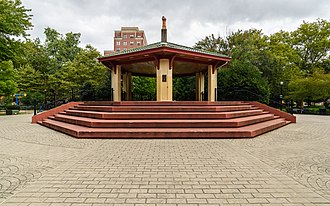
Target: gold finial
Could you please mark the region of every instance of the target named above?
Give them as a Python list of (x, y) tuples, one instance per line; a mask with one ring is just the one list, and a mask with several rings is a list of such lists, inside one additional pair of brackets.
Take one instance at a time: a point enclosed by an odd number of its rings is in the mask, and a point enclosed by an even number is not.
[(165, 16), (162, 16), (162, 29), (166, 29), (166, 20)]

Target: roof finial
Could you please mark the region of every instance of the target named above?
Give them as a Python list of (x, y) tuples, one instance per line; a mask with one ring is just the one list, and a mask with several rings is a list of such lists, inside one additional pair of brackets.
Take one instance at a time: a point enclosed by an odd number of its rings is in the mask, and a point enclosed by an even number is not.
[(161, 37), (161, 42), (167, 42), (167, 31), (166, 24), (166, 20), (165, 16), (162, 16), (162, 22)]
[(166, 17), (164, 16), (162, 16), (162, 29), (166, 29)]

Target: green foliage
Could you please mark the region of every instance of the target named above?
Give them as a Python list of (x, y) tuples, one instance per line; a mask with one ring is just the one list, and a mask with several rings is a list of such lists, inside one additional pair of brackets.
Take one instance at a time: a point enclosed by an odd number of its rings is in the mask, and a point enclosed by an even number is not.
[(38, 91), (36, 92), (28, 92), (26, 96), (21, 97), (19, 101), (25, 105), (32, 105), (34, 104), (34, 100), (36, 100), (37, 104), (38, 102), (39, 104), (44, 102), (45, 95), (42, 93)]
[[(77, 101), (80, 97), (80, 93), (84, 99), (86, 87), (89, 85), (94, 92), (93, 97), (101, 99), (110, 99), (110, 91), (104, 92), (105, 88), (110, 88), (109, 83), (109, 70), (99, 63), (96, 59), (100, 54), (96, 49), (88, 44), (84, 50), (78, 46), (79, 42), (80, 34), (75, 34), (71, 32), (64, 35), (60, 34), (55, 29), (45, 28), (46, 40), (43, 45), (39, 39), (32, 41), (27, 41), (24, 45), (26, 53), (25, 57), (21, 59), (21, 66), (18, 73), (19, 74), (18, 83), (20, 91), (29, 92), (30, 96), (46, 102), (54, 100), (54, 95), (56, 100), (68, 100), (73, 98)], [(37, 94), (41, 94), (45, 97), (40, 98)]]
[(319, 101), (325, 102), (326, 103), (330, 98), (330, 74), (324, 74), (324, 72), (315, 70), (311, 76), (299, 78), (296, 79), (289, 84), (290, 91), (290, 97), (295, 100), (298, 101), (309, 100), (318, 102)]
[(18, 54), (20, 54), (22, 51), (20, 47), (20, 43), (21, 42), (12, 37), (26, 37), (27, 35), (26, 30), (31, 29), (32, 25), (30, 21), (31, 20), (31, 16), (27, 14), (30, 10), (29, 9), (25, 9), (20, 0), (0, 0), (0, 12), (1, 10), (0, 17), (0, 61), (9, 60), (14, 60)]
[(133, 100), (156, 100), (156, 78), (152, 77), (133, 76), (132, 79), (132, 90)]
[[(239, 30), (230, 34), (225, 38), (218, 36), (210, 35), (196, 43), (195, 47), (223, 53), (231, 56), (233, 61), (241, 61), (242, 65), (248, 63), (254, 66), (268, 82), (270, 91), (270, 99), (277, 101), (280, 95), (280, 81), (284, 82), (283, 91), (284, 97), (289, 97), (289, 86), (290, 82), (307, 76), (318, 67), (327, 73), (330, 71), (330, 24), (328, 21), (319, 19), (315, 22), (309, 23), (304, 22), (296, 31), (290, 33), (283, 30), (269, 36), (262, 34), (261, 30), (252, 29), (243, 31)], [(218, 81), (222, 82), (222, 76), (220, 75)], [(236, 66), (231, 64), (230, 69)]]
[(93, 84), (90, 82), (85, 82), (82, 86), (81, 91), (80, 89), (81, 100), (84, 101), (90, 101), (95, 100), (95, 90)]
[[(314, 68), (322, 67), (329, 64), (330, 50), (330, 22), (319, 18), (316, 22), (309, 23), (304, 21), (297, 30), (293, 31), (291, 35), (292, 37), (292, 43), (294, 48), (298, 53), (300, 58), (297, 64), (301, 70), (311, 74)], [(329, 68), (323, 68), (326, 69), (329, 71)]]
[(111, 100), (111, 71), (109, 70), (103, 75), (102, 76), (102, 80), (96, 85), (95, 90), (95, 100), (100, 100), (107, 101)]
[(196, 84), (195, 77), (175, 77), (177, 78), (173, 78), (173, 99), (177, 101), (194, 101), (196, 97)]
[(212, 35), (207, 36), (203, 39), (199, 41), (195, 44), (195, 48), (200, 49), (206, 50), (214, 52), (219, 52), (227, 55), (231, 55), (229, 53), (230, 49), (229, 48), (228, 39), (221, 38), (220, 36), (215, 37), (214, 34), (210, 34)]
[(229, 68), (221, 69), (218, 75), (219, 80), (218, 83), (218, 100), (240, 100), (259, 101), (267, 103), (269, 100), (269, 94), (270, 96), (269, 87), (267, 81), (262, 77), (258, 69), (251, 63), (242, 61), (234, 60), (231, 64)]
[(79, 33), (72, 33), (72, 32), (65, 34), (65, 36), (59, 33), (54, 29), (47, 27), (44, 32), (46, 36), (45, 47), (51, 60), (54, 67), (53, 69), (55, 70), (63, 66), (63, 64), (69, 61), (72, 61), (81, 50), (82, 49), (78, 46), (80, 42), (80, 38), (81, 34)]
[(16, 91), (16, 72), (11, 61), (3, 61), (1, 62), (0, 63), (0, 97), (3, 96), (8, 96), (12, 94)]
[[(96, 59), (100, 54), (96, 49), (89, 45), (87, 45), (85, 49), (81, 50), (81, 52), (76, 55), (72, 62), (69, 62), (64, 68), (65, 73), (62, 75), (67, 83), (67, 90), (71, 88), (75, 88), (81, 91), (82, 99), (86, 99), (87, 97), (86, 93), (93, 91), (93, 96), (95, 99), (99, 99), (103, 100), (110, 99), (110, 83), (109, 70), (97, 61)], [(109, 91), (104, 91), (107, 89)]]
[(38, 37), (37, 39), (33, 40), (27, 40), (24, 44), (24, 46), (25, 54), (20, 63), (21, 65), (28, 64), (32, 67), (42, 75), (45, 75), (50, 72), (51, 65), (50, 64), (50, 58), (49, 54), (46, 49), (46, 48), (42, 43)]
[(31, 65), (27, 64), (19, 68), (18, 75), (20, 77), (18, 81), (18, 89), (19, 87), (21, 91), (29, 92), (38, 91), (43, 86), (41, 80), (40, 82), (41, 77), (41, 73), (33, 68)]
[(70, 62), (66, 65), (64, 67), (65, 75), (65, 81), (70, 82), (70, 86), (77, 87), (81, 86), (82, 82), (90, 82), (93, 86), (94, 87), (98, 85), (102, 80), (108, 72), (108, 69), (98, 62), (96, 59), (100, 54), (99, 53), (96, 49), (89, 45), (87, 45), (85, 49), (81, 50), (81, 52), (76, 55), (72, 62)]
[(25, 38), (27, 35), (26, 30), (32, 27), (31, 21), (31, 16), (27, 14), (30, 10), (24, 8), (21, 4), (21, 0), (0, 0), (0, 61), (0, 96), (8, 96), (14, 94), (17, 89), (17, 85), (16, 81), (17, 73), (14, 67), (17, 61), (23, 54), (22, 44), (20, 40), (16, 40), (19, 38)]
[[(274, 65), (275, 65), (274, 60), (267, 50), (269, 48), (268, 41), (268, 37), (262, 34), (261, 30), (251, 29), (245, 31), (239, 30), (230, 34), (225, 38), (211, 36), (207, 37), (196, 44), (197, 47), (204, 49), (217, 49), (217, 52), (226, 54), (232, 56), (232, 61), (229, 65), (229, 69), (221, 70), (218, 76), (218, 99), (225, 100), (257, 100), (265, 102), (269, 101), (269, 88), (266, 80), (268, 76), (263, 74), (268, 74), (268, 70), (273, 71)], [(273, 77), (270, 73), (269, 77)], [(207, 44), (211, 44), (208, 47)]]

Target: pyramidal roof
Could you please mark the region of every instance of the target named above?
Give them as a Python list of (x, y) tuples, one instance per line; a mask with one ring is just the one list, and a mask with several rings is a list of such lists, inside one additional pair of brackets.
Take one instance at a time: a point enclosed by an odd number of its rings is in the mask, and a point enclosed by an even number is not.
[(140, 47), (129, 49), (125, 51), (115, 52), (105, 56), (100, 57), (100, 59), (104, 58), (105, 57), (119, 56), (120, 55), (132, 53), (149, 50), (151, 49), (162, 48), (162, 47), (166, 48), (170, 48), (182, 50), (187, 51), (204, 54), (220, 57), (229, 58), (231, 57), (215, 52), (212, 52), (204, 50), (181, 45), (169, 42), (157, 42), (155, 43)]

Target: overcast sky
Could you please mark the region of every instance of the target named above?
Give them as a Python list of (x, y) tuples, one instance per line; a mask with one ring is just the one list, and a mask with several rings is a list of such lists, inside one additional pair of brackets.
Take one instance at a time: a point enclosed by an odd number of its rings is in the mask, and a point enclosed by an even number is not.
[(22, 0), (23, 4), (27, 8), (32, 9), (31, 14), (33, 15), (32, 20), (34, 27), (30, 33), (33, 38), (40, 37), (43, 41), (45, 37), (43, 33), (45, 27), (51, 27), (63, 34), (69, 32), (81, 33), (81, 46), (91, 44), (101, 52), (107, 49), (113, 49), (113, 38), (114, 30), (118, 30), (123, 26), (137, 26), (145, 31), (147, 37), (148, 43), (152, 43), (160, 41), (161, 18), (163, 15), (167, 17), (168, 41), (188, 46), (192, 46), (198, 41), (208, 35), (213, 34), (219, 34), (223, 36), (227, 33), (241, 29), (249, 29), (251, 28), (262, 29), (265, 34), (270, 34), (281, 30), (291, 31), (296, 29), (304, 20), (310, 22), (314, 21), (318, 18), (330, 20), (330, 0), (124, 0)]

